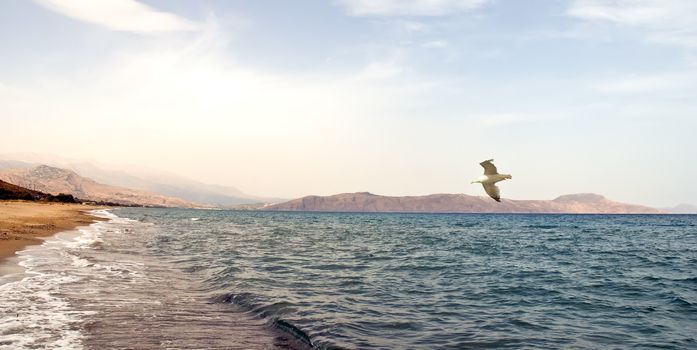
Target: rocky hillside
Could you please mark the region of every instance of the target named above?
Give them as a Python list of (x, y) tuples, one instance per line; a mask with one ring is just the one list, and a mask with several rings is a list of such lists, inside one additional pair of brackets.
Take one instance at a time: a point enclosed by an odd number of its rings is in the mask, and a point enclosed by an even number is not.
[(201, 205), (178, 198), (159, 195), (147, 192), (102, 184), (88, 178), (83, 177), (72, 171), (44, 165), (40, 165), (29, 169), (9, 169), (0, 171), (0, 179), (13, 184), (32, 190), (53, 194), (66, 193), (82, 200), (101, 202), (107, 202), (128, 205), (173, 207), (183, 207), (187, 208), (200, 207)]
[(72, 203), (76, 202), (75, 198), (71, 195), (67, 194), (63, 194), (53, 195), (37, 191), (31, 190), (0, 180), (0, 200), (18, 200), (41, 201), (55, 202)]
[(367, 192), (341, 194), (330, 196), (309, 196), (278, 204), (266, 206), (263, 210), (276, 211), (314, 211), (337, 212), (408, 212), (431, 213), (606, 213), (621, 214), (626, 213), (647, 214), (662, 213), (659, 210), (643, 206), (615, 202), (596, 194), (576, 194), (561, 196), (553, 200), (516, 200), (502, 199), (500, 204), (487, 197), (473, 196), (462, 194), (437, 194), (422, 196), (413, 196), (395, 197), (375, 195)]

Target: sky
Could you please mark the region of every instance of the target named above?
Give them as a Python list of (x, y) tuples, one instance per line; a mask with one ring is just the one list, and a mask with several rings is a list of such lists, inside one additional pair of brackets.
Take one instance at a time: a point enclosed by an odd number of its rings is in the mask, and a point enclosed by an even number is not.
[(361, 191), (387, 195), (418, 195), (434, 193), (484, 194), (481, 186), (469, 182), (483, 172), (478, 162), (493, 158), (501, 173), (512, 173), (513, 179), (500, 184), (503, 197), (515, 199), (551, 199), (566, 193), (597, 192), (615, 200), (657, 206), (697, 203), (697, 21), (696, 0), (305, 0), (283, 1), (245, 0), (216, 1), (56, 0), (6, 0), (0, 2), (0, 153), (30, 152), (91, 161), (124, 169), (153, 168), (210, 183), (233, 186), (252, 194), (287, 198)]

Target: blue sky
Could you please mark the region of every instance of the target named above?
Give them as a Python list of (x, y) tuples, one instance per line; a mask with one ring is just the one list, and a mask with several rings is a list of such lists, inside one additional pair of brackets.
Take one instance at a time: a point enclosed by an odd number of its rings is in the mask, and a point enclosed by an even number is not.
[(494, 157), (501, 171), (513, 173), (513, 180), (501, 185), (504, 198), (543, 199), (574, 192), (596, 192), (618, 200), (661, 206), (697, 202), (695, 140), (697, 100), (697, 2), (685, 0), (580, 0), (558, 1), (477, 0), (210, 1), (58, 0), (15, 1), (0, 1), (0, 113), (6, 133), (0, 141), (0, 153), (25, 152), (46, 153), (126, 167), (151, 167), (210, 182), (236, 186), (250, 193), (287, 197), (357, 191), (394, 195), (410, 195), (442, 192), (480, 194), (481, 189), (468, 183), (481, 172), (477, 162)]

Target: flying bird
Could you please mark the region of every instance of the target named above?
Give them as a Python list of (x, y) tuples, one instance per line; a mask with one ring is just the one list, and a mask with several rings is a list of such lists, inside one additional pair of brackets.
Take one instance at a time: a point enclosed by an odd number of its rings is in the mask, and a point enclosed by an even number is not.
[(489, 196), (498, 202), (500, 202), (500, 192), (499, 188), (495, 184), (498, 182), (508, 179), (512, 179), (512, 176), (508, 174), (498, 174), (497, 169), (493, 163), (493, 159), (492, 159), (481, 162), (480, 164), (484, 169), (484, 174), (470, 183), (480, 183), (483, 185), (484, 189)]

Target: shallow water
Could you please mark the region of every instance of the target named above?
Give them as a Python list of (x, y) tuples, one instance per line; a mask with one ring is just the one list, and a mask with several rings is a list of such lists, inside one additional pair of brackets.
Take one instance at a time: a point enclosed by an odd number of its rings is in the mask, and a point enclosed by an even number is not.
[[(319, 348), (378, 349), (546, 348), (553, 349), (644, 348), (697, 349), (697, 216), (657, 215), (478, 215), (279, 213), (128, 208), (112, 211), (121, 218), (95, 225), (60, 242), (29, 248), (20, 258), (31, 273), (24, 280), (5, 283), (0, 292), (18, 295), (1, 303), (0, 348), (64, 346), (70, 348), (236, 348), (240, 349), (301, 348), (306, 344)], [(6, 323), (15, 311), (25, 309), (21, 323)], [(47, 307), (26, 309), (33, 302)]]
[(107, 222), (100, 222), (48, 238), (44, 244), (30, 247), (19, 253), (18, 262), (25, 272), (1, 276), (0, 286), (0, 349), (279, 349), (305, 349), (306, 345), (294, 337), (273, 327), (267, 320), (254, 318), (238, 307), (213, 303), (200, 282), (201, 276), (184, 272), (168, 257), (158, 255), (148, 248), (153, 238), (163, 232), (157, 226), (111, 215), (100, 211), (99, 216), (112, 218)]

